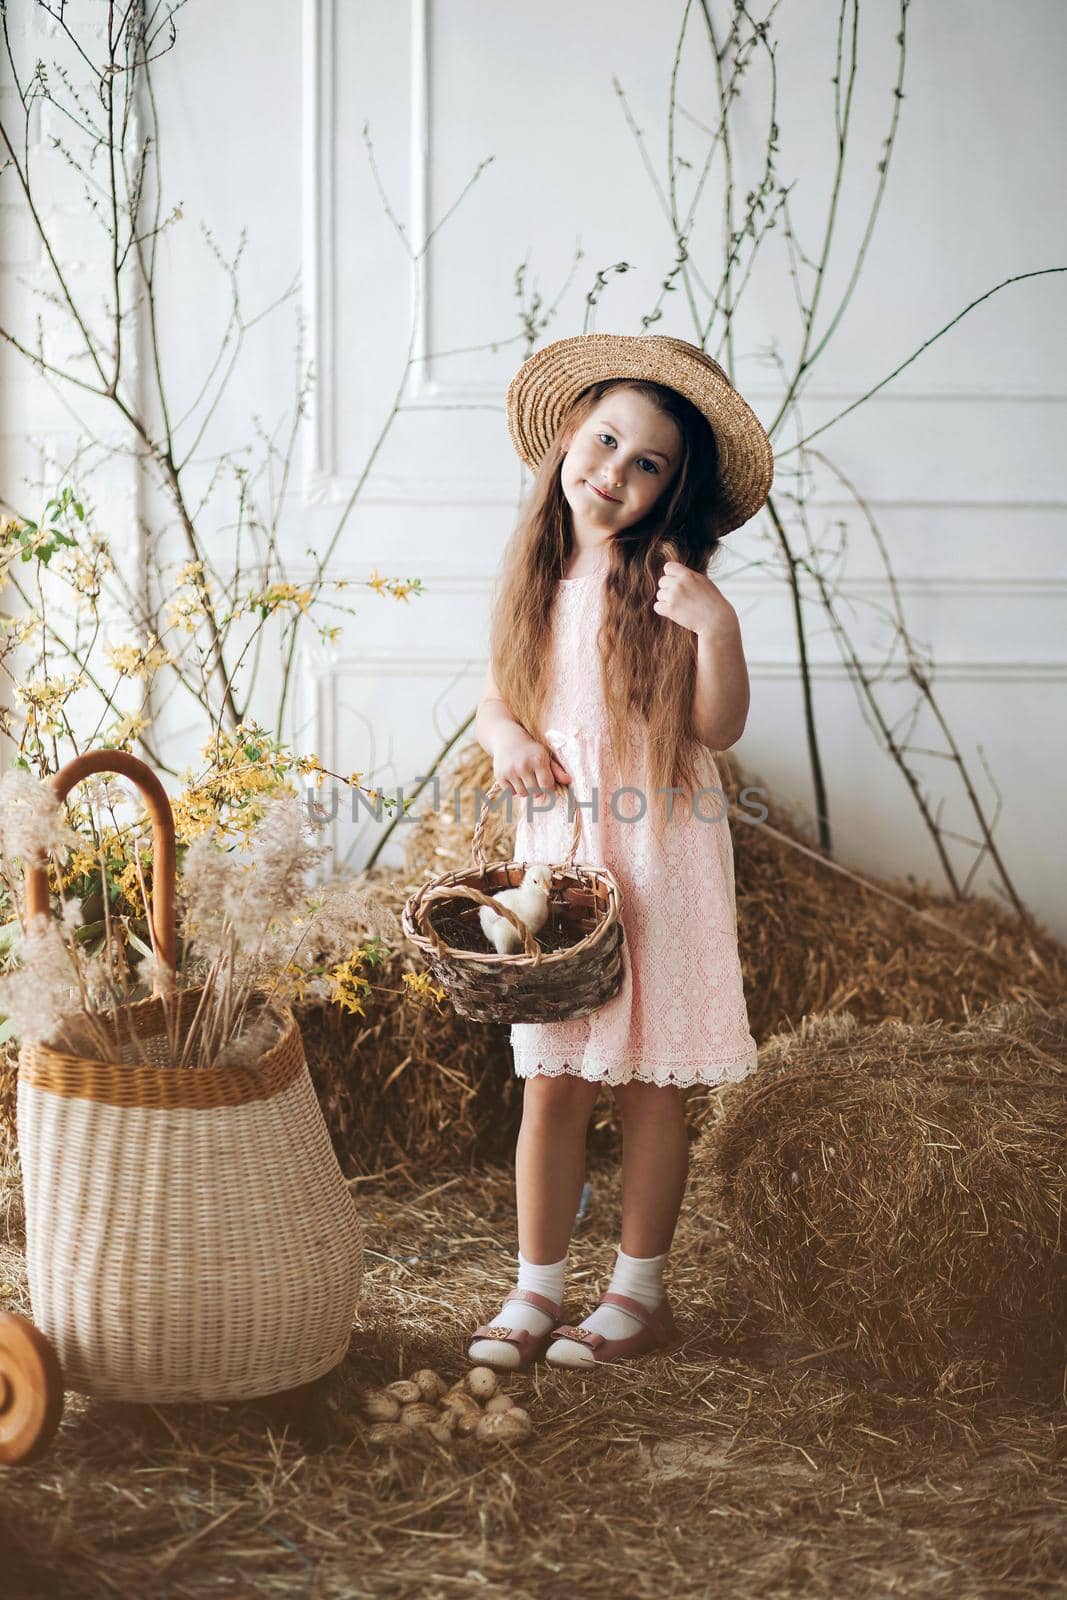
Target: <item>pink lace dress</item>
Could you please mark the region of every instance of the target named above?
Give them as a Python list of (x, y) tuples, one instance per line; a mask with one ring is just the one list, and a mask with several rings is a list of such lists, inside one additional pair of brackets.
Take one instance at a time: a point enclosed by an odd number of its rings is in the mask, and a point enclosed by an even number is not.
[[(744, 1078), (756, 1068), (757, 1049), (749, 1027), (737, 941), (733, 853), (725, 799), (713, 792), (699, 797), (698, 816), (686, 796), (674, 796), (674, 815), (660, 842), (652, 830), (654, 795), (623, 788), (615, 766), (596, 657), (604, 568), (595, 573), (560, 582), (552, 611), (552, 681), (544, 719), (547, 743), (573, 777), (570, 787), (577, 801), (597, 800), (596, 813), (585, 807), (577, 860), (611, 868), (621, 885), (624, 933), (622, 982), (618, 994), (590, 1015), (561, 1021), (511, 1024), (510, 1036), (517, 1076), (570, 1074), (611, 1084), (636, 1080), (662, 1085), (710, 1084)], [(556, 864), (564, 858), (572, 832), (565, 793), (559, 793), (551, 810), (535, 811), (548, 797), (511, 798), (516, 824), (515, 859)], [(707, 750), (704, 786), (722, 789), (717, 764)]]

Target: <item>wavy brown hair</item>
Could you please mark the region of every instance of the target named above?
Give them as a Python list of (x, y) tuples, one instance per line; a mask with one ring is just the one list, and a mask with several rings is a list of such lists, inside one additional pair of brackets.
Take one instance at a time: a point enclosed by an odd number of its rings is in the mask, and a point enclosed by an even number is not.
[(675, 786), (689, 798), (700, 783), (696, 765), (702, 747), (690, 731), (697, 651), (696, 634), (651, 610), (666, 560), (675, 560), (704, 573), (722, 537), (724, 519), (718, 475), (718, 452), (712, 428), (701, 412), (676, 390), (647, 381), (614, 379), (597, 382), (581, 392), (565, 415), (538, 471), (507, 548), (492, 605), (490, 647), (494, 678), (512, 715), (533, 737), (546, 744), (541, 718), (548, 691), (550, 611), (574, 546), (571, 512), (561, 485), (561, 464), (573, 433), (605, 395), (618, 388), (634, 389), (676, 422), (683, 443), (678, 471), (645, 518), (609, 537), (602, 623), (597, 638), (602, 688), (620, 783), (638, 780), (641, 734), (647, 751), (648, 814), (666, 820), (668, 796), (655, 791)]

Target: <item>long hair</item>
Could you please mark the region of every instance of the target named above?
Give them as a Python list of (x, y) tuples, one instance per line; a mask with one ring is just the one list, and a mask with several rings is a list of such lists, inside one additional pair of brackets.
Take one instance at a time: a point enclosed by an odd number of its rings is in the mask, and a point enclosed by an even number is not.
[(574, 546), (571, 512), (561, 485), (561, 464), (573, 433), (606, 394), (617, 388), (634, 389), (676, 422), (683, 442), (678, 471), (645, 518), (609, 537), (602, 623), (596, 641), (611, 742), (621, 783), (640, 783), (639, 752), (645, 746), (648, 815), (670, 816), (669, 795), (656, 791), (679, 787), (687, 798), (699, 786), (697, 764), (702, 747), (690, 731), (697, 651), (696, 634), (652, 610), (665, 562), (671, 559), (704, 573), (722, 537), (722, 505), (718, 482), (718, 451), (711, 426), (699, 410), (674, 389), (647, 381), (611, 378), (586, 387), (569, 408), (541, 464), (508, 545), (492, 606), (490, 648), (495, 680), (512, 715), (535, 738), (546, 744), (541, 718), (548, 690), (550, 611)]

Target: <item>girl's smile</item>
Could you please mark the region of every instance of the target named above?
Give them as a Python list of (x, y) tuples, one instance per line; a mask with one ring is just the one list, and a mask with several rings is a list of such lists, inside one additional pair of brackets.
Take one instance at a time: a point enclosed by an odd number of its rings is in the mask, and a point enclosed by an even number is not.
[(576, 429), (568, 445), (561, 464), (561, 487), (571, 511), (576, 544), (587, 549), (602, 544), (608, 536), (641, 520), (649, 513), (678, 471), (682, 443), (676, 422), (633, 389), (614, 388)]

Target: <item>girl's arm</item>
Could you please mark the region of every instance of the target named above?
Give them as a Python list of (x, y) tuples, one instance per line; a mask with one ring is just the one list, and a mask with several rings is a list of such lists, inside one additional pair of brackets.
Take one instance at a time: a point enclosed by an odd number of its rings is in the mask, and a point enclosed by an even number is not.
[(512, 793), (524, 798), (532, 791), (555, 792), (560, 783), (570, 783), (571, 776), (565, 767), (512, 716), (508, 707), (501, 697), (490, 664), (475, 719), (475, 734), (483, 749), (493, 757), (494, 775)]
[(716, 585), (707, 575), (676, 561), (666, 561), (652, 610), (697, 634), (697, 662), (691, 712), (692, 734), (711, 751), (724, 751), (739, 740), (744, 729), (749, 707), (749, 683), (737, 614)]
[(518, 729), (525, 732), (512, 716), (501, 696), (490, 666), (487, 671), (486, 680), (475, 718), (475, 735), (484, 750), (491, 755), (495, 755), (497, 743), (502, 733)]
[(713, 628), (697, 633), (697, 661), (691, 718), (693, 733), (700, 742), (713, 751), (724, 751), (740, 739), (746, 723), (750, 701), (750, 689), (739, 624), (734, 612), (732, 623), (722, 618)]

